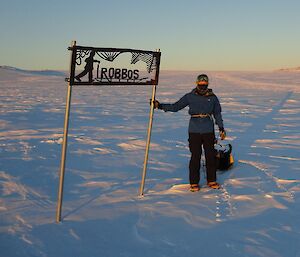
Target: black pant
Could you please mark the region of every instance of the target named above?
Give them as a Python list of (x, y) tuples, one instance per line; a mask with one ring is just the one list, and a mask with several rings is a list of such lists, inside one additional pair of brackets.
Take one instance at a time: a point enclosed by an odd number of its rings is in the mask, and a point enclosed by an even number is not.
[(189, 176), (190, 184), (198, 184), (200, 180), (200, 169), (202, 149), (202, 144), (203, 146), (205, 155), (206, 165), (207, 182), (216, 181), (216, 152), (214, 148), (215, 138), (214, 133), (208, 133), (204, 134), (196, 133), (189, 133), (189, 148), (191, 153), (191, 157), (189, 165)]

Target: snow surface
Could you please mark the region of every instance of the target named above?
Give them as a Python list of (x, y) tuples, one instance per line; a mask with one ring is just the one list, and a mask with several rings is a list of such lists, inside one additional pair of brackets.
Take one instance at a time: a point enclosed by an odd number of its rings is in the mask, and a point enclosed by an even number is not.
[[(228, 135), (226, 142), (233, 144), (235, 164), (231, 170), (218, 174), (218, 181), (223, 185), (221, 190), (209, 190), (205, 185), (205, 176), (202, 171), (201, 191), (193, 194), (187, 190), (189, 152), (187, 144), (187, 132), (188, 120), (187, 109), (177, 113), (167, 113), (155, 111), (150, 155), (144, 197), (138, 198), (144, 154), (151, 88), (143, 86), (85, 87), (74, 87), (71, 113), (63, 208), (63, 222), (56, 225), (55, 218), (66, 88), (66, 84), (62, 77), (42, 76), (21, 73), (17, 70), (0, 69), (0, 114), (0, 183), (1, 191), (0, 214), (0, 257), (48, 256), (53, 257), (91, 257), (95, 256), (108, 257), (153, 257), (212, 256), (233, 257), (237, 256), (300, 257), (300, 73), (279, 71), (273, 72), (207, 72), (211, 78), (211, 86), (220, 99), (223, 109), (223, 116)], [(197, 72), (166, 72), (162, 72), (157, 91), (157, 99), (163, 102), (173, 102), (192, 89)]]

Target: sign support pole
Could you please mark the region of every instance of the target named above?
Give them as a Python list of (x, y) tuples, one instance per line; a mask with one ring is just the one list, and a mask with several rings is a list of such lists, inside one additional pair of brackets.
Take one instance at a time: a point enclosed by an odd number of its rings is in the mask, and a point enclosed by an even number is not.
[(156, 80), (153, 85), (152, 90), (152, 94), (150, 108), (149, 121), (148, 128), (146, 145), (144, 161), (142, 176), (142, 178), (139, 192), (139, 196), (142, 197), (144, 194), (144, 188), (146, 176), (148, 160), (150, 145), (152, 128), (154, 111), (154, 104), (156, 92), (156, 86), (158, 83), (159, 74), (160, 66), (160, 49), (155, 50), (158, 52), (159, 52), (159, 61), (157, 62), (156, 73)]
[(153, 121), (154, 107), (154, 103), (156, 91), (156, 85), (153, 85), (152, 92), (151, 102), (150, 109), (149, 121), (148, 128), (146, 145), (144, 161), (142, 176), (142, 180), (141, 182), (139, 196), (143, 196), (144, 187), (146, 175), (147, 166), (149, 153), (150, 144), (152, 127)]
[(76, 41), (73, 41), (70, 49), (68, 50), (72, 50), (70, 68), (70, 76), (68, 84), (66, 102), (65, 116), (64, 123), (63, 141), (62, 145), (61, 160), (60, 171), (59, 182), (58, 197), (57, 204), (56, 221), (58, 224), (61, 220), (62, 205), (63, 197), (63, 188), (64, 184), (65, 166), (66, 161), (67, 143), (68, 136), (69, 120), (71, 103), (72, 87), (74, 80), (75, 73), (76, 51), (75, 47), (76, 45)]

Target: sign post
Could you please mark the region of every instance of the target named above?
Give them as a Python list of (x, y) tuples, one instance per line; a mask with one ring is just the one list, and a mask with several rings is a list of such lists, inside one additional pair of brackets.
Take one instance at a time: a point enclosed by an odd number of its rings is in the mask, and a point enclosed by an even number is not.
[(60, 171), (59, 182), (58, 196), (57, 207), (56, 218), (56, 222), (60, 222), (61, 220), (61, 214), (63, 195), (64, 176), (65, 174), (65, 166), (67, 147), (68, 132), (69, 124), (69, 119), (71, 103), (72, 88), (72, 84), (74, 81), (75, 64), (76, 54), (76, 50), (75, 52), (74, 48), (76, 45), (76, 41), (73, 41), (71, 47), (72, 49), (70, 67), (70, 78), (68, 83), (66, 101), (65, 117), (64, 122), (63, 140), (62, 144), (61, 159)]
[(154, 108), (154, 104), (156, 89), (156, 85), (153, 85), (152, 92), (151, 103), (150, 108), (149, 121), (147, 135), (146, 145), (144, 161), (143, 167), (142, 178), (140, 187), (139, 196), (143, 196), (144, 192), (144, 187), (146, 176), (147, 167), (148, 161), (149, 151), (150, 147), (151, 135), (153, 120)]
[[(144, 161), (143, 168), (142, 177), (139, 193), (140, 198), (144, 193), (144, 187), (145, 183), (146, 175), (148, 160), (150, 145), (152, 128), (154, 111), (154, 104), (156, 92), (156, 85), (158, 84), (153, 84), (152, 88), (152, 92), (150, 108), (149, 121), (147, 133), (147, 137), (146, 144)], [(156, 71), (156, 76), (159, 77), (159, 66), (158, 69)], [(160, 52), (160, 50), (157, 50), (157, 52)]]
[[(161, 55), (160, 51), (150, 51), (133, 49), (113, 48), (100, 48), (81, 46), (77, 46), (75, 40), (68, 49), (72, 51), (71, 55), (70, 72), (70, 76), (68, 80), (63, 138), (60, 169), (59, 180), (58, 199), (57, 203), (56, 222), (60, 222), (61, 218), (63, 198), (63, 192), (65, 172), (68, 136), (69, 120), (71, 106), (72, 86), (91, 86), (138, 85), (152, 85), (152, 93), (146, 147), (141, 185), (139, 194), (143, 195), (151, 136), (154, 108), (153, 102), (155, 98), (156, 87), (158, 83), (159, 75), (160, 59)], [(97, 63), (96, 73), (94, 70), (94, 63)]]

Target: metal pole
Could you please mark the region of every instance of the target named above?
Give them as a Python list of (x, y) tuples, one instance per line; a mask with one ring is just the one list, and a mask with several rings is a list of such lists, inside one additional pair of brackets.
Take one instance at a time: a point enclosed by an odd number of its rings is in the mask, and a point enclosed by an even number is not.
[(141, 184), (140, 187), (139, 196), (143, 196), (144, 192), (144, 187), (145, 183), (146, 175), (148, 160), (149, 152), (151, 137), (152, 128), (154, 111), (154, 103), (156, 92), (156, 86), (158, 83), (159, 74), (160, 66), (160, 49), (156, 49), (159, 54), (159, 58), (157, 58), (156, 69), (156, 80), (153, 85), (152, 92), (151, 103), (150, 107), (149, 122), (148, 128), (146, 145), (144, 161), (142, 176)]
[(63, 197), (63, 189), (64, 183), (65, 167), (66, 159), (67, 145), (68, 133), (69, 123), (69, 119), (71, 103), (72, 87), (74, 81), (75, 71), (76, 51), (75, 47), (76, 45), (76, 41), (72, 41), (71, 51), (72, 49), (70, 68), (70, 76), (67, 90), (66, 105), (65, 113), (64, 126), (63, 141), (62, 145), (61, 160), (60, 171), (59, 182), (58, 199), (57, 204), (56, 221), (58, 224), (61, 220), (62, 205)]
[(148, 128), (146, 145), (144, 161), (143, 169), (142, 178), (141, 182), (139, 195), (142, 196), (143, 194), (147, 167), (148, 159), (150, 144), (152, 127), (153, 121), (154, 107), (154, 103), (156, 91), (156, 85), (153, 85), (152, 92), (151, 102), (150, 111)]

